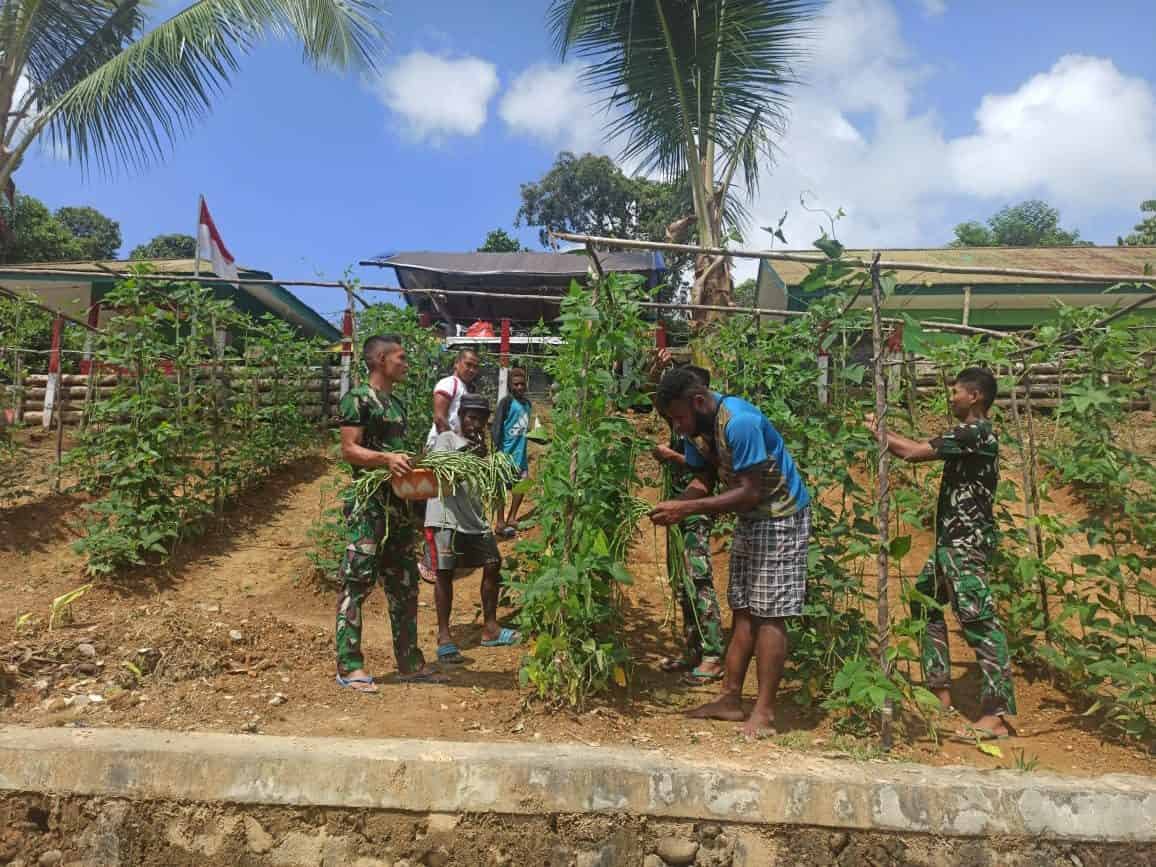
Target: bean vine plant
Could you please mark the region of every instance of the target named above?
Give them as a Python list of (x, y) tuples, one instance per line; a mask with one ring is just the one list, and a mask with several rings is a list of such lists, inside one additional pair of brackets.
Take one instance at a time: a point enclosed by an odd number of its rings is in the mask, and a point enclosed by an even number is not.
[[(119, 282), (103, 300), (119, 312), (94, 340), (97, 374), (112, 384), (111, 393), (92, 404), (90, 425), (66, 458), (77, 472), (80, 487), (94, 495), (77, 549), (86, 556), (88, 573), (98, 576), (169, 557), (179, 541), (199, 532), (225, 501), (250, 488), (278, 467), (295, 460), (316, 444), (318, 433), (320, 347), (299, 337), (285, 322), (271, 317), (255, 320), (235, 309), (230, 300), (216, 297), (212, 288), (193, 283), (156, 285), (143, 272)], [(220, 331), (230, 336), (224, 346), (214, 338)], [(305, 409), (309, 401), (318, 402), (312, 413)]]

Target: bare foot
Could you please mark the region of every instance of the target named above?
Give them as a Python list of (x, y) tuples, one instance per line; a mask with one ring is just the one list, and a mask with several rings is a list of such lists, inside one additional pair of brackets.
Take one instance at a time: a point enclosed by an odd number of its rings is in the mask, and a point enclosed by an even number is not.
[(742, 735), (748, 739), (761, 739), (773, 736), (776, 732), (773, 715), (756, 709), (752, 711), (741, 728)]
[(380, 691), (372, 678), (364, 669), (360, 668), (340, 676), (346, 685), (353, 690), (366, 693), (376, 693)]
[(746, 719), (746, 715), (743, 711), (740, 697), (733, 695), (724, 695), (714, 701), (686, 712), (685, 715), (690, 718), (703, 719), (713, 719), (736, 722), (742, 722)]

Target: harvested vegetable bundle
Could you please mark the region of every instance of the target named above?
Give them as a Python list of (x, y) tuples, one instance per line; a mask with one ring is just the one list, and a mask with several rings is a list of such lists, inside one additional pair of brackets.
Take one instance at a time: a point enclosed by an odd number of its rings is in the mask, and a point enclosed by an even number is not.
[[(437, 481), (439, 497), (451, 492), (462, 483), (492, 509), (502, 501), (506, 487), (517, 481), (521, 475), (508, 454), (496, 452), (484, 457), (461, 451), (435, 451), (421, 455), (411, 462), (412, 467), (431, 470)], [(393, 474), (387, 467), (363, 471), (354, 482), (354, 510), (363, 509), (372, 498), (384, 496), (387, 501), (394, 496), (389, 484)]]

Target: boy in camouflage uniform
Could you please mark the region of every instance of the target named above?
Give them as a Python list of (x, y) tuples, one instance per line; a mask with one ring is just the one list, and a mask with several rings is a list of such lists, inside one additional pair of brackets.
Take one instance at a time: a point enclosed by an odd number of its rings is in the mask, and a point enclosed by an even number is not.
[[(427, 666), (417, 643), (417, 618), (419, 579), (413, 545), (420, 539), (420, 524), (412, 510), (396, 501), (374, 500), (358, 511), (349, 499), (344, 507), (350, 539), (339, 571), (342, 587), (338, 602), (336, 623), (337, 683), (368, 694), (378, 692), (374, 679), (365, 671), (362, 650), (362, 605), (380, 577), (386, 594), (395, 654), (401, 680), (412, 682), (444, 682), (436, 667)], [(403, 453), (406, 424), (405, 408), (392, 391), (409, 370), (405, 352), (396, 336), (374, 336), (364, 341), (363, 358), (370, 373), (366, 382), (350, 390), (340, 401), (342, 458), (351, 465), (354, 479), (366, 468), (388, 467), (392, 474), (404, 474), (412, 470), (407, 455)]]
[[(996, 396), (996, 380), (989, 370), (973, 367), (961, 371), (951, 388), (950, 409), (959, 423), (954, 429), (928, 441), (916, 441), (888, 432), (887, 446), (891, 453), (910, 462), (944, 460), (944, 468), (937, 505), (935, 547), (914, 588), (943, 606), (950, 603), (961, 625), (965, 639), (976, 654), (982, 678), (980, 719), (958, 734), (991, 738), (1005, 737), (1011, 732), (1003, 717), (1017, 713), (1006, 635), (999, 621), (985, 572), (995, 546), (993, 506), (998, 480), (998, 442), (987, 413)], [(942, 607), (931, 608), (913, 601), (912, 616), (928, 621), (921, 648), (921, 661), (928, 688), (935, 692), (946, 709), (951, 707), (950, 664), (947, 630)], [(875, 427), (873, 415), (868, 420)]]

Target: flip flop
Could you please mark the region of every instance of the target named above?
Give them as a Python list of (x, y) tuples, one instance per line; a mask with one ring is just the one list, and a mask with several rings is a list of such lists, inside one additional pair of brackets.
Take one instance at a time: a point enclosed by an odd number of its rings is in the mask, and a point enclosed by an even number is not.
[(998, 733), (989, 729), (971, 726), (955, 731), (955, 737), (969, 741), (978, 740), (982, 741), (997, 740), (1002, 740), (1010, 738), (1012, 733)]
[(672, 658), (668, 657), (662, 659), (659, 665), (660, 670), (667, 673), (682, 672), (688, 672), (696, 666), (689, 661), (683, 658)]
[(696, 667), (691, 671), (687, 672), (682, 678), (685, 683), (692, 685), (704, 684), (722, 680), (724, 676), (724, 672), (705, 672)]
[(439, 663), (452, 664), (461, 664), (465, 662), (465, 659), (460, 652), (459, 647), (453, 642), (438, 646), (437, 651), (437, 658)]
[(441, 684), (448, 683), (450, 679), (439, 672), (431, 670), (419, 670), (419, 671), (407, 674), (397, 673), (397, 680), (402, 683), (423, 684)]
[[(336, 681), (341, 687), (351, 689), (360, 693), (373, 695), (380, 693), (372, 676), (349, 678), (345, 678), (338, 674), (336, 677)], [(372, 689), (356, 687), (355, 684), (364, 684), (372, 687)]]
[(521, 641), (521, 634), (515, 630), (508, 628), (502, 628), (497, 638), (488, 640), (483, 640), (479, 643), (484, 647), (510, 646), (519, 644)]
[(516, 537), (517, 531), (515, 527), (511, 526), (505, 526), (500, 532), (501, 537), (507, 539), (512, 539)]

